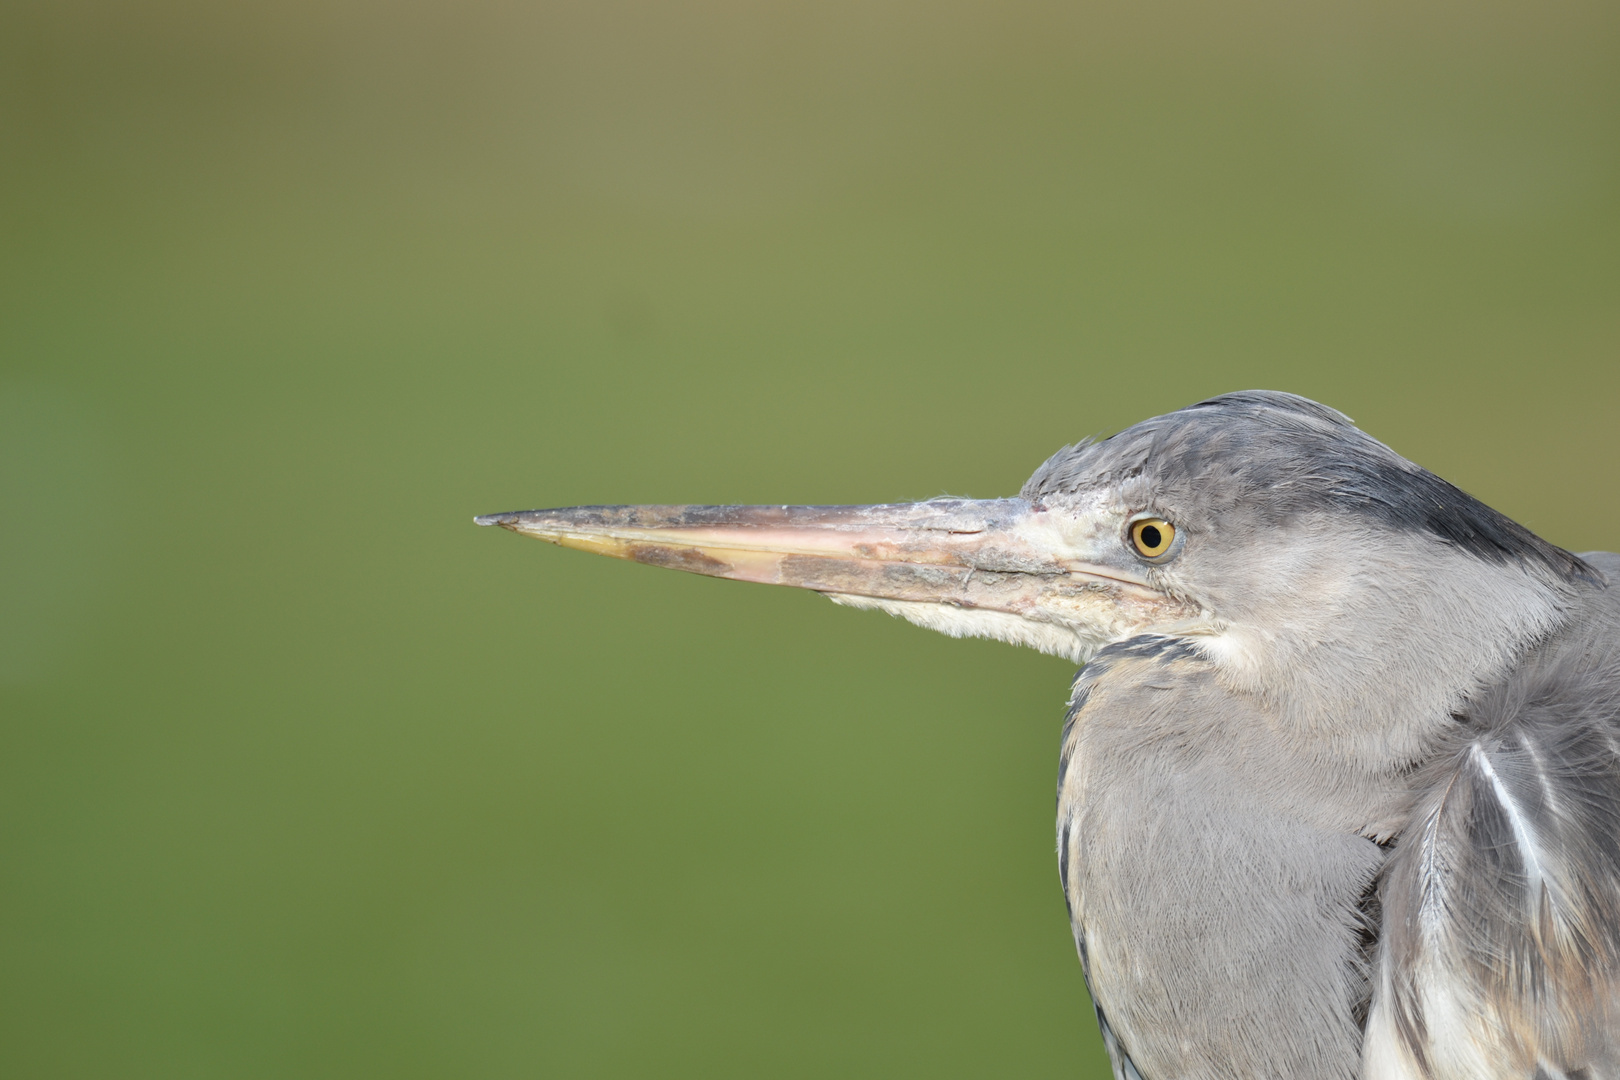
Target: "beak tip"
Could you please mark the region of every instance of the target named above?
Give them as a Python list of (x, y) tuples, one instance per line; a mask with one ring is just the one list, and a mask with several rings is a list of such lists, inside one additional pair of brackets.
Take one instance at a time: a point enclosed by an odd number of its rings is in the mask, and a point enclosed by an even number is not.
[(476, 516), (473, 522), (479, 526), (506, 525), (514, 519), (515, 515), (511, 513), (498, 513)]

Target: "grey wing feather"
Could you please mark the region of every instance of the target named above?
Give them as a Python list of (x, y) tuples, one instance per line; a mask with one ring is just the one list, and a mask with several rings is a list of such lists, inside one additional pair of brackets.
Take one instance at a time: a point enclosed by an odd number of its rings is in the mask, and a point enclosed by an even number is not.
[[(1115, 1080), (1144, 1080), (1109, 1022), (1102, 1006), (1096, 1002), (1095, 990), (1092, 983), (1085, 936), (1076, 929), (1075, 941), (1088, 994), (1092, 1001), (1105, 1049), (1109, 1057)], [(1063, 840), (1062, 848), (1065, 857), (1060, 864), (1066, 899), (1068, 887), (1067, 874), (1067, 836)]]
[(1129, 1055), (1122, 1046), (1108, 1022), (1102, 1009), (1098, 1005), (1096, 1012), (1101, 1034), (1112, 1065), (1115, 1080), (1144, 1080)]
[(1377, 990), (1366, 1041), (1364, 1075), (1370, 1080), (1392, 1078), (1620, 1077), (1620, 778), (1620, 680), (1603, 634), (1600, 643), (1549, 652), (1478, 704), (1455, 746), (1434, 768), (1388, 868), (1383, 888), (1384, 923)]

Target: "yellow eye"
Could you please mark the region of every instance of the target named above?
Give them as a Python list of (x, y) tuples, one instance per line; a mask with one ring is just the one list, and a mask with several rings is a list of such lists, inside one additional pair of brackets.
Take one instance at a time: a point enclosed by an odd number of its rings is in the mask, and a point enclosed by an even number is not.
[(1138, 553), (1145, 558), (1154, 558), (1166, 554), (1175, 538), (1175, 527), (1167, 521), (1157, 518), (1145, 518), (1133, 522), (1130, 528), (1131, 540)]

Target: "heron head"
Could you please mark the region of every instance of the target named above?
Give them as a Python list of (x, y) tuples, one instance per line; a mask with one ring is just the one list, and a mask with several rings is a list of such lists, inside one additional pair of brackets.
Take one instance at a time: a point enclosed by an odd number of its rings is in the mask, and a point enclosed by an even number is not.
[(860, 506), (692, 506), (582, 507), (488, 515), (477, 520), (558, 544), (702, 574), (811, 589), (849, 606), (876, 608), (946, 634), (1000, 639), (1083, 662), (1107, 644), (1146, 634), (1185, 636), (1215, 664), (1232, 687), (1319, 709), (1335, 698), (1341, 711), (1349, 687), (1394, 679), (1403, 692), (1441, 664), (1450, 697), (1556, 621), (1571, 580), (1594, 572), (1576, 558), (1398, 455), (1333, 410), (1294, 395), (1255, 391), (1221, 396), (1135, 425), (1109, 438), (1066, 447), (1040, 466), (1017, 497)]

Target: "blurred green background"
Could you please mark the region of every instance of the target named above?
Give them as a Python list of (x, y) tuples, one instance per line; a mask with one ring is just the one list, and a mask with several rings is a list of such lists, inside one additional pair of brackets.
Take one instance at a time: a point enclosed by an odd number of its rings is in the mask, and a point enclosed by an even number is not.
[(652, 2), (11, 0), (0, 11), (0, 1072), (9, 1077), (1102, 1077), (1106, 1068), (1069, 938), (1052, 856), (1052, 784), (1069, 664), (996, 644), (955, 641), (816, 598), (595, 559), (472, 526), (473, 513), (588, 502), (849, 502), (1010, 493), (1057, 446), (1223, 391), (1264, 385), (1308, 394), (1566, 547), (1620, 547), (1620, 8), (1611, 3), (1041, 2)]

